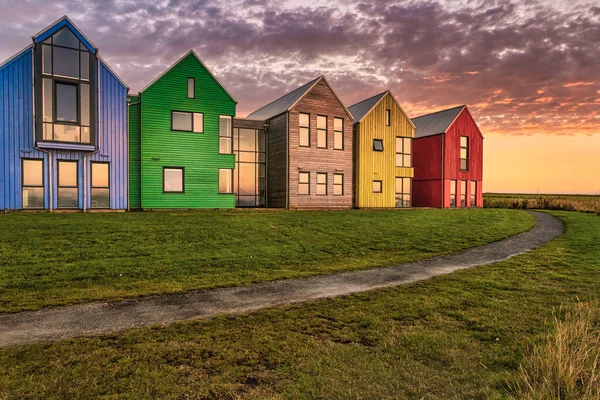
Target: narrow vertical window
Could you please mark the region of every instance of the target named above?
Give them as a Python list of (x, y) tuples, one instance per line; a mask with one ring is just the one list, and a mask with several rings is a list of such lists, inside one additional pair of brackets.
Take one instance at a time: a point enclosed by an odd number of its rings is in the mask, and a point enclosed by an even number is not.
[(79, 201), (78, 190), (78, 161), (58, 161), (58, 208), (78, 208)]
[(310, 173), (308, 172), (299, 172), (299, 194), (302, 195), (309, 195), (310, 193)]
[(327, 195), (327, 173), (317, 173), (317, 195)]
[(385, 122), (386, 126), (390, 126), (391, 124), (391, 110), (387, 109), (386, 108), (385, 118)]
[(299, 146), (304, 147), (310, 147), (310, 115), (305, 113), (299, 113)]
[(383, 144), (383, 140), (379, 139), (374, 139), (373, 142), (373, 150), (378, 152), (382, 152), (384, 149)]
[(232, 125), (232, 116), (225, 116), (221, 115), (219, 118), (219, 154), (232, 154), (233, 150), (232, 145), (232, 136), (233, 132)]
[(477, 182), (475, 181), (471, 181), (470, 184), (470, 206), (472, 207), (476, 207), (477, 189)]
[(90, 204), (91, 208), (95, 208), (106, 209), (110, 208), (110, 182), (109, 163), (91, 162), (91, 202)]
[(450, 207), (456, 207), (457, 205), (456, 200), (457, 200), (456, 196), (457, 186), (457, 181), (455, 180), (451, 180), (450, 183)]
[(333, 194), (337, 196), (339, 195), (340, 196), (344, 194), (344, 176), (343, 174), (335, 173), (333, 177), (334, 178), (333, 187)]
[(188, 78), (187, 81), (187, 97), (191, 99), (195, 98), (195, 78)]
[(343, 131), (344, 121), (342, 118), (336, 118), (338, 117), (334, 118), (334, 149), (339, 150), (343, 150), (344, 148), (344, 135)]
[(469, 138), (466, 136), (461, 136), (460, 139), (460, 171), (469, 171)]
[(467, 185), (467, 181), (463, 181), (460, 181), (460, 190), (461, 190), (460, 194), (460, 198), (461, 202), (460, 203), (460, 207), (466, 207), (466, 202), (467, 196), (466, 198)]
[(219, 169), (219, 194), (229, 194), (233, 193), (233, 169)]
[(43, 160), (38, 160), (22, 159), (22, 208), (27, 209), (40, 209), (44, 208), (44, 196), (43, 173)]
[(317, 147), (320, 148), (328, 148), (327, 144), (328, 140), (327, 135), (327, 117), (325, 116), (317, 116)]
[(185, 177), (184, 168), (180, 167), (163, 167), (163, 192), (168, 193), (184, 193), (184, 183)]
[(412, 179), (405, 177), (396, 177), (396, 208), (407, 207), (411, 207), (412, 198), (411, 193)]
[(373, 183), (373, 193), (382, 193), (382, 181), (380, 180), (374, 180)]
[(412, 167), (412, 138), (402, 137), (396, 137), (396, 167)]

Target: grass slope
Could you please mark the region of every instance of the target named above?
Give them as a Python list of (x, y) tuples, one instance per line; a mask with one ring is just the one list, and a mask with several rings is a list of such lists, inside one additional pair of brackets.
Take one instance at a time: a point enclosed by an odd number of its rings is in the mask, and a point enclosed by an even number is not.
[(555, 241), (531, 252), (494, 265), (467, 270), (410, 285), (313, 303), (264, 311), (249, 315), (176, 324), (172, 326), (137, 329), (123, 335), (73, 340), (54, 344), (20, 346), (0, 350), (0, 392), (7, 398), (92, 398), (98, 396), (113, 398), (288, 398), (371, 399), (394, 398), (435, 399), (505, 399), (509, 389), (519, 378), (518, 367), (535, 343), (543, 342), (547, 329), (545, 321), (560, 304), (595, 298), (600, 292), (600, 217), (579, 213), (554, 213), (566, 221), (567, 232)]
[(17, 213), (0, 215), (0, 312), (11, 312), (48, 306), (97, 300), (113, 300), (134, 296), (234, 285), (243, 285), (253, 282), (330, 273), (337, 271), (388, 265), (459, 251), (468, 247), (476, 246), (530, 229), (534, 223), (533, 217), (525, 213), (503, 210), (478, 210), (336, 211), (224, 211), (153, 213), (75, 214), (37, 214)]

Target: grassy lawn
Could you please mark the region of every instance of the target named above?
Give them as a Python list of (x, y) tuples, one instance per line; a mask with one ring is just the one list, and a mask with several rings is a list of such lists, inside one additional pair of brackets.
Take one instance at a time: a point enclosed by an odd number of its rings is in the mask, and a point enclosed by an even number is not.
[(40, 214), (16, 213), (0, 215), (0, 312), (11, 312), (48, 306), (97, 300), (114, 300), (134, 296), (243, 284), (260, 281), (323, 274), (343, 270), (389, 265), (457, 251), (500, 239), (529, 229), (534, 225), (533, 217), (525, 213), (506, 210), (477, 210), (301, 211), (230, 211), (86, 214)]
[(135, 329), (123, 335), (73, 340), (54, 344), (20, 346), (0, 350), (0, 391), (7, 398), (90, 398), (98, 396), (113, 398), (327, 398), (503, 399), (518, 376), (519, 365), (529, 353), (532, 345), (541, 341), (548, 328), (545, 323), (560, 305), (597, 298), (600, 292), (600, 217), (592, 214), (556, 212), (567, 224), (567, 232), (555, 241), (531, 252), (494, 265), (467, 270), (410, 285), (313, 303), (264, 311), (249, 315), (175, 324), (169, 327)]

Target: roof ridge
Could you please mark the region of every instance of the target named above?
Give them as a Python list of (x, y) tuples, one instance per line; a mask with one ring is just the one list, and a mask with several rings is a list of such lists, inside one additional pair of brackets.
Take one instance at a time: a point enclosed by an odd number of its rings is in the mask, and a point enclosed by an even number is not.
[(452, 110), (459, 108), (463, 108), (466, 107), (466, 104), (462, 104), (464, 105), (461, 105), (445, 109), (425, 114), (412, 118), (412, 120), (424, 117), (430, 116), (435, 114)]
[(257, 109), (248, 115), (249, 116), (258, 112), (264, 109), (283, 98), (311, 84), (324, 77), (322, 75), (306, 83), (301, 85), (290, 91), (277, 98), (261, 107)]
[(385, 91), (377, 94), (368, 98), (358, 102), (352, 105), (348, 106), (348, 108), (351, 108), (360, 104), (368, 101), (374, 98), (381, 96), (391, 91), (389, 89)]

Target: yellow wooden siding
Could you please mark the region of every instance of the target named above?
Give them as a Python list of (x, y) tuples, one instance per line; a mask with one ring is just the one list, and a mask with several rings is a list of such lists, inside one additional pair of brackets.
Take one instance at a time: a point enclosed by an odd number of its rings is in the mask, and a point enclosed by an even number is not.
[[(356, 183), (356, 207), (364, 208), (395, 207), (395, 180), (396, 176), (410, 177), (414, 175), (413, 168), (396, 167), (395, 163), (396, 153), (396, 137), (414, 137), (414, 129), (409, 120), (395, 102), (389, 92), (376, 107), (357, 125), (355, 134), (356, 148), (356, 173), (355, 177)], [(384, 152), (373, 152), (373, 139), (383, 139)], [(382, 193), (373, 193), (373, 180), (382, 180)], [(391, 109), (391, 126), (385, 126), (385, 113), (387, 109)]]

